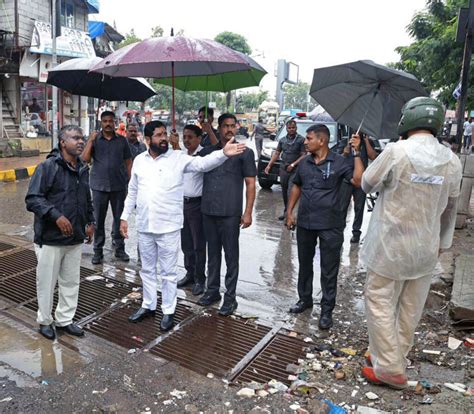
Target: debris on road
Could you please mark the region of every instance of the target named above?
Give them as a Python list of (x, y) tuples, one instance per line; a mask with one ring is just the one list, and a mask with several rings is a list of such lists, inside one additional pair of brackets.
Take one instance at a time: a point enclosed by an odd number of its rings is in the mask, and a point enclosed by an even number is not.
[(255, 396), (255, 390), (250, 388), (243, 388), (237, 392), (237, 396), (245, 397), (249, 398)]

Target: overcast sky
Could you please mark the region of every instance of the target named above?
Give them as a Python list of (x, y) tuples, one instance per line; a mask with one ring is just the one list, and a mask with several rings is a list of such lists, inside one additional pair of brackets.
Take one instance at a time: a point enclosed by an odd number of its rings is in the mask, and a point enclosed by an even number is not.
[(153, 26), (160, 25), (168, 35), (172, 26), (177, 31), (183, 28), (185, 36), (212, 39), (223, 30), (241, 34), (246, 38), (253, 51), (252, 57), (268, 71), (260, 86), (273, 92), (275, 88), (274, 66), (278, 59), (285, 59), (300, 65), (300, 80), (311, 83), (313, 69), (362, 59), (370, 59), (381, 64), (398, 61), (398, 54), (393, 50), (398, 46), (411, 43), (406, 28), (415, 12), (424, 9), (426, 0), (320, 0), (274, 1), (266, 0), (212, 1), (208, 2), (184, 0), (159, 1), (155, 0), (101, 0), (101, 13), (90, 18), (116, 25), (118, 31), (125, 35), (133, 28), (140, 38), (149, 37)]

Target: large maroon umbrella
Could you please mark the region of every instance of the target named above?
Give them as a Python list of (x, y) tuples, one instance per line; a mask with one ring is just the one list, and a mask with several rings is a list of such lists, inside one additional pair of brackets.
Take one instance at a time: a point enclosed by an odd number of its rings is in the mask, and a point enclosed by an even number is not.
[(120, 49), (105, 58), (90, 70), (117, 77), (171, 78), (173, 89), (172, 105), (173, 115), (173, 128), (175, 128), (174, 103), (174, 78), (181, 77), (214, 75), (220, 73), (252, 70), (249, 61), (237, 52), (217, 42), (211, 40), (187, 38), (179, 36), (175, 37), (150, 38), (130, 45)]

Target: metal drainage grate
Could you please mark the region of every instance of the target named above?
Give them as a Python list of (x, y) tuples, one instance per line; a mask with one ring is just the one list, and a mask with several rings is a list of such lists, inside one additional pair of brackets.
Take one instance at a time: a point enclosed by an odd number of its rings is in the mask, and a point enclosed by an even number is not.
[[(90, 281), (82, 279), (80, 284), (78, 304), (74, 320), (79, 321), (100, 313), (107, 309), (113, 304), (117, 302), (132, 291), (132, 287), (126, 283), (102, 279)], [(38, 305), (36, 299), (29, 303), (25, 304), (26, 308), (37, 311)], [(58, 301), (57, 289), (54, 296), (53, 309), (55, 309)], [(111, 287), (106, 287), (109, 283)]]
[(37, 263), (36, 256), (34, 251), (28, 250), (21, 250), (21, 251), (0, 257), (0, 279), (31, 269), (36, 267)]
[(236, 379), (238, 382), (248, 382), (255, 381), (261, 383), (265, 383), (273, 379), (289, 385), (291, 381), (288, 380), (289, 373), (285, 370), (288, 364), (297, 364), (298, 359), (304, 355), (304, 349), (306, 345), (302, 340), (281, 334), (277, 334), (263, 351), (244, 369)]
[[(162, 316), (160, 308), (160, 303), (158, 303), (157, 311), (154, 318), (147, 318), (137, 323), (132, 323), (128, 322), (128, 317), (141, 306), (137, 304), (130, 305), (116, 309), (97, 320), (86, 324), (85, 328), (95, 335), (128, 349), (133, 348), (140, 348), (155, 339), (161, 335), (159, 326)], [(175, 322), (179, 323), (188, 317), (193, 313), (185, 306), (178, 303), (175, 313)]]
[(14, 276), (0, 280), (0, 296), (4, 297), (16, 303), (21, 303), (32, 300), (36, 297), (36, 269), (32, 269), (27, 272)]
[(204, 375), (211, 373), (223, 377), (243, 359), (265, 336), (269, 332), (270, 328), (245, 322), (241, 320), (213, 315), (200, 315), (153, 347), (149, 352), (170, 361), (173, 361), (191, 370)]
[(15, 248), (16, 246), (14, 245), (2, 242), (0, 242), (0, 252), (1, 252)]

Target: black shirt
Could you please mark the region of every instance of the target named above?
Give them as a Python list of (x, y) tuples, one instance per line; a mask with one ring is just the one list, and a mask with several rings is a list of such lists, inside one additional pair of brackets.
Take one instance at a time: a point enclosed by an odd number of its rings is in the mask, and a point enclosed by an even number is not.
[[(367, 150), (366, 144), (364, 139), (361, 139), (360, 152), (360, 157), (362, 161), (365, 168), (367, 168), (369, 160)], [(346, 148), (348, 141), (347, 137), (339, 141), (336, 148), (336, 153), (343, 154), (345, 146)], [(381, 153), (381, 148), (380, 144), (378, 140), (370, 137), (369, 140), (372, 147), (377, 153)], [(352, 151), (349, 152), (349, 158), (353, 158)]]
[(298, 213), (297, 225), (309, 230), (323, 230), (335, 228), (343, 228), (345, 215), (339, 198), (340, 188), (343, 179), (350, 180), (353, 174), (353, 160), (331, 152), (329, 152), (325, 160), (316, 165), (312, 154), (305, 157), (299, 164), (293, 180), (294, 184), (298, 185), (301, 189), (301, 195)]
[[(211, 140), (209, 136), (206, 132), (203, 132), (200, 145), (203, 147), (213, 146), (212, 145)], [(218, 132), (216, 129), (212, 128), (213, 131), (218, 141), (220, 140), (220, 137)]]
[(137, 140), (135, 143), (130, 143), (127, 139), (131, 153), (132, 160), (134, 160), (136, 156), (143, 152), (145, 152), (147, 149), (146, 145), (143, 143)]
[(131, 152), (126, 138), (115, 134), (110, 140), (104, 138), (101, 131), (97, 137), (93, 144), (92, 153), (92, 158), (93, 162), (90, 177), (90, 186), (92, 190), (107, 192), (122, 191), (126, 191), (128, 177), (123, 161), (131, 158)]
[[(254, 157), (254, 153), (251, 149), (247, 148), (242, 154), (229, 158), (220, 166), (204, 174), (201, 210), (203, 214), (215, 216), (242, 216), (243, 194), (243, 185), (245, 177), (255, 177), (257, 173)], [(220, 142), (214, 146), (207, 146), (198, 153), (201, 157), (223, 148)]]
[(277, 151), (281, 152), (281, 157), (283, 164), (285, 167), (289, 165), (298, 159), (302, 154), (307, 153), (304, 144), (305, 138), (298, 134), (292, 138), (287, 135), (278, 141)]

